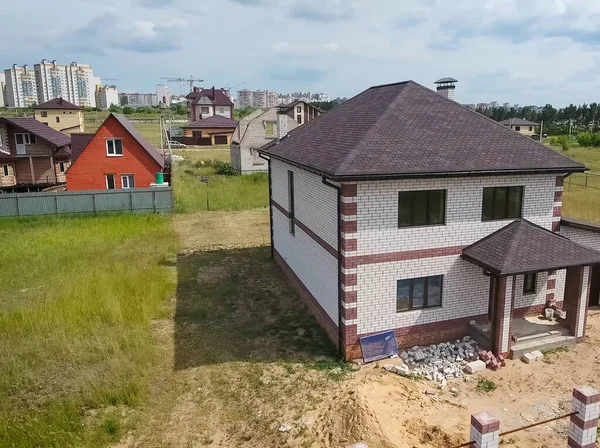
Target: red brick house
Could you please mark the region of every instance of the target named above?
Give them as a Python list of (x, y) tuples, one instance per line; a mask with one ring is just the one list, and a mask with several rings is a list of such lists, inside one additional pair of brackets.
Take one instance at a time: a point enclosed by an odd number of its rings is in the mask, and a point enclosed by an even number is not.
[(134, 188), (148, 188), (155, 180), (155, 173), (164, 171), (164, 156), (148, 142), (132, 124), (122, 115), (110, 114), (94, 134), (75, 134), (73, 139), (72, 164), (66, 174), (68, 191), (81, 190), (121, 189)]

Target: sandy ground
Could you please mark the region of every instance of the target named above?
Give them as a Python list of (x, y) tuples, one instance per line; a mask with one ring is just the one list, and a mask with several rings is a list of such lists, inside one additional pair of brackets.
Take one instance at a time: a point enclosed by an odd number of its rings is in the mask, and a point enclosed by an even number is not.
[[(329, 380), (324, 373), (308, 368), (309, 363), (279, 358), (275, 359), (233, 358), (224, 362), (197, 363), (173, 368), (174, 340), (178, 320), (168, 319), (156, 323), (156, 336), (164, 361), (157, 370), (149, 405), (132, 416), (131, 428), (117, 447), (342, 447), (365, 440), (370, 448), (452, 447), (468, 441), (470, 414), (485, 411), (498, 417), (504, 431), (570, 412), (572, 388), (577, 385), (597, 386), (600, 363), (600, 312), (594, 311), (589, 314), (586, 340), (570, 350), (551, 354), (542, 361), (529, 365), (517, 360), (508, 360), (506, 367), (496, 372), (486, 371), (469, 382), (459, 379), (451, 381), (446, 389), (438, 390), (434, 382), (410, 380), (386, 371), (381, 367), (389, 361), (368, 364), (340, 381)], [(233, 214), (205, 214), (176, 216), (176, 223), (187, 252), (216, 251), (239, 244), (244, 247), (261, 246), (268, 240), (268, 211), (252, 211)], [(504, 437), (501, 442), (505, 447), (557, 448), (566, 446), (568, 418)], [(476, 387), (480, 376), (492, 381), (498, 386), (494, 392), (481, 392)], [(223, 281), (217, 271), (205, 268), (201, 283), (206, 283), (208, 274), (216, 284)], [(272, 292), (282, 289), (283, 277), (261, 287)], [(278, 431), (280, 423), (290, 423), (292, 430), (283, 434)], [(236, 258), (215, 259), (215, 263), (234, 264)], [(425, 389), (436, 390), (437, 402), (424, 393)], [(197, 347), (197, 355), (202, 357), (203, 347)], [(451, 386), (459, 390), (455, 395), (450, 392)], [(259, 275), (275, 275), (266, 270)], [(296, 328), (300, 335), (305, 329)]]

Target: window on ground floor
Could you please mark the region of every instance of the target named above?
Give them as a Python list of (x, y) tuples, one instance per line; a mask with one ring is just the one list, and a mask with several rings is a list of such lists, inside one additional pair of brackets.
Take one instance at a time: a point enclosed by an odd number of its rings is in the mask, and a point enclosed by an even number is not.
[(442, 295), (443, 275), (424, 277), (397, 281), (397, 312), (406, 311), (416, 309), (435, 307), (441, 306), (442, 300)]
[(134, 175), (132, 174), (126, 174), (128, 175), (123, 175), (121, 176), (122, 184), (122, 188), (124, 189), (135, 188)]
[(440, 225), (445, 223), (445, 212), (446, 190), (427, 190), (425, 191), (408, 191), (399, 193), (398, 212), (398, 227), (404, 227), (430, 225)]
[(4, 164), (3, 167), (3, 176), (9, 176), (9, 166), (6, 164)]
[(108, 190), (115, 189), (115, 179), (114, 174), (106, 174), (106, 185)]
[(524, 277), (523, 293), (526, 294), (532, 294), (536, 292), (536, 283), (537, 277), (535, 273), (531, 273), (529, 274), (525, 274)]
[(523, 186), (512, 186), (510, 187), (499, 187), (483, 188), (482, 221), (492, 220), (513, 219), (522, 217), (522, 210)]

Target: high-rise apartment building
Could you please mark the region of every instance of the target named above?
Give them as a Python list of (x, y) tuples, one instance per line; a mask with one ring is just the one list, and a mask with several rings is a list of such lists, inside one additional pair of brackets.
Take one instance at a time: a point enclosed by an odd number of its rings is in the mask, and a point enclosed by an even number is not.
[(96, 107), (96, 102), (95, 97), (96, 85), (101, 83), (99, 78), (95, 77), (94, 78), (92, 66), (85, 64), (79, 64), (75, 62), (66, 67), (67, 79), (67, 88), (72, 96), (70, 102), (82, 107)]
[(265, 108), (274, 107), (278, 105), (278, 94), (270, 90), (263, 91), (259, 90), (255, 91), (251, 91), (246, 89), (237, 92), (237, 107), (240, 108), (248, 107)]
[(7, 101), (8, 107), (15, 108), (19, 108), (30, 107), (38, 103), (38, 92), (36, 79), (34, 70), (30, 69), (27, 65), (21, 66), (14, 64), (11, 68), (4, 71), (6, 82)]
[(5, 75), (4, 73), (0, 73), (0, 107), (4, 107), (7, 105), (6, 100), (6, 80)]
[(159, 83), (156, 87), (156, 93), (159, 105), (163, 105), (169, 107), (170, 105), (170, 99), (169, 95), (168, 86), (160, 84)]
[(70, 102), (74, 101), (67, 87), (67, 75), (66, 66), (57, 64), (55, 60), (49, 62), (44, 58), (40, 64), (35, 64), (34, 67), (38, 92), (38, 105), (56, 98), (62, 98)]
[(96, 90), (96, 101), (97, 107), (104, 109), (109, 109), (112, 105), (119, 106), (120, 103), (118, 90), (115, 85), (109, 86), (97, 85)]
[(150, 93), (143, 94), (137, 93), (119, 93), (120, 106), (127, 106), (135, 108), (142, 107), (152, 107), (158, 105), (158, 98), (156, 94)]

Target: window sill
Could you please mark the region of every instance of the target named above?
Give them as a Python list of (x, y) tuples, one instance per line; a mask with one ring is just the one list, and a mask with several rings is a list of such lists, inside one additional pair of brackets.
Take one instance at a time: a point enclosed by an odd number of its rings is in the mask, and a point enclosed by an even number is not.
[(444, 308), (443, 307), (443, 305), (436, 305), (438, 306), (425, 307), (409, 309), (409, 310), (396, 311), (396, 314), (401, 314), (417, 311), (431, 310)]
[(107, 157), (123, 157), (123, 154), (107, 154)]
[(524, 298), (526, 296), (533, 296), (537, 295), (537, 291), (529, 292), (525, 292), (524, 290), (523, 294)]
[(415, 228), (434, 227), (442, 227), (446, 226), (446, 223), (442, 223), (438, 224), (430, 224), (412, 225), (402, 226), (398, 226), (398, 229), (410, 229)]
[(510, 217), (504, 218), (486, 219), (482, 218), (481, 222), (488, 222), (503, 221), (514, 220), (518, 219), (522, 219), (522, 215), (521, 217)]

